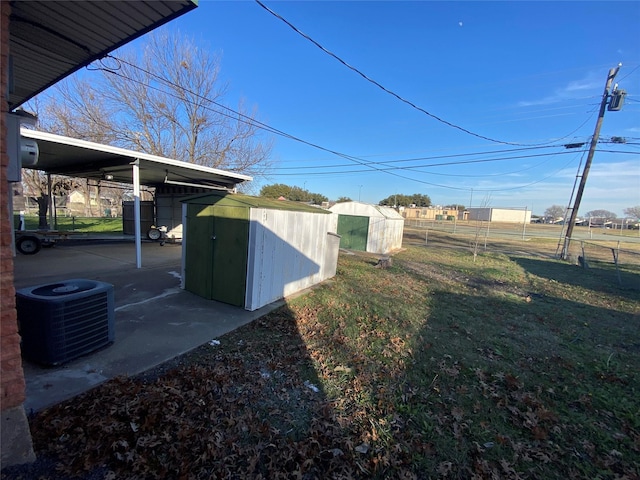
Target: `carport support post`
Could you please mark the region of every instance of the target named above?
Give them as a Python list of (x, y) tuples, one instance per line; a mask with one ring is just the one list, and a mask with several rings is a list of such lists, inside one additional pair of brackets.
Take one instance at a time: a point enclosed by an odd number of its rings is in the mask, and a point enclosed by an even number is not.
[(132, 164), (132, 172), (134, 196), (134, 222), (135, 234), (136, 256), (136, 266), (139, 270), (141, 267), (141, 236), (140, 219), (141, 215), (140, 210), (140, 184), (139, 163), (139, 159), (136, 159)]
[(47, 173), (47, 184), (48, 206), (48, 229), (51, 229), (54, 224), (54, 220), (53, 216), (54, 214), (54, 209), (52, 200), (53, 196), (52, 191), (52, 178), (50, 173)]

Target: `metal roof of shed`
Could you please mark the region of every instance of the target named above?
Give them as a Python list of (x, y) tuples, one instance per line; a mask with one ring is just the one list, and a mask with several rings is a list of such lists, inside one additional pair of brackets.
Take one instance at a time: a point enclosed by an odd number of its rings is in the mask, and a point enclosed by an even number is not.
[(262, 197), (257, 197), (239, 194), (228, 195), (223, 192), (213, 192), (185, 198), (182, 202), (191, 204), (202, 205), (216, 205), (243, 208), (260, 208), (278, 210), (294, 211), (319, 214), (331, 214), (331, 212), (322, 208), (308, 205), (303, 203), (284, 200), (279, 200)]
[(352, 201), (350, 202), (343, 202), (337, 203), (330, 208), (332, 212), (345, 215), (363, 216), (385, 218), (389, 220), (393, 220), (404, 221), (404, 217), (391, 207), (364, 203), (360, 202)]
[(132, 162), (139, 161), (140, 184), (149, 186), (172, 185), (186, 185), (207, 188), (234, 188), (237, 184), (252, 180), (250, 176), (184, 162), (125, 149), (29, 129), (21, 127), (21, 136), (37, 141), (39, 152), (38, 163), (34, 168), (48, 173), (103, 180), (109, 175), (113, 176), (112, 181), (133, 184)]
[(31, 0), (27, 1), (13, 0), (11, 6), (9, 35), (10, 49), (10, 70), (8, 102), (9, 110), (14, 109), (63, 78), (136, 38), (197, 7), (197, 0), (129, 0), (87, 1)]

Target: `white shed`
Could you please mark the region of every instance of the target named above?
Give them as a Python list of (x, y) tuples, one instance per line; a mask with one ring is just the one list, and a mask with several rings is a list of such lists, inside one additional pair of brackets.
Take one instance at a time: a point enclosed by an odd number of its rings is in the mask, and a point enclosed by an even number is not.
[(394, 250), (401, 248), (404, 224), (404, 218), (394, 209), (390, 207), (368, 204), (354, 201), (338, 203), (331, 207), (331, 211), (338, 214), (338, 224), (337, 231), (341, 238), (340, 244), (342, 248), (364, 251), (380, 254), (386, 254)]

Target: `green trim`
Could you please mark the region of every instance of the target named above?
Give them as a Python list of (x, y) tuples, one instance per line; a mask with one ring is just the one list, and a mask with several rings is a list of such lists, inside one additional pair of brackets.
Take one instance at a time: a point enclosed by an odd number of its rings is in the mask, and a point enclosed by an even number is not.
[(339, 213), (337, 227), (337, 233), (340, 237), (340, 247), (346, 249), (361, 251), (366, 251), (368, 239), (368, 233), (370, 217), (366, 216), (346, 215)]

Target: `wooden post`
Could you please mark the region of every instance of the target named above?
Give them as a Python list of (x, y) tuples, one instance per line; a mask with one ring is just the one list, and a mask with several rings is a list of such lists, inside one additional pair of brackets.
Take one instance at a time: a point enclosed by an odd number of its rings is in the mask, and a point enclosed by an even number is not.
[(561, 258), (565, 260), (567, 259), (568, 252), (578, 211), (582, 198), (587, 179), (596, 149), (603, 120), (609, 95), (609, 90), (614, 79), (620, 69), (621, 63), (618, 67), (609, 70), (605, 87), (601, 102), (599, 114), (593, 136), (591, 141), (590, 148), (580, 180), (576, 194), (565, 236), (564, 246), (562, 251)]
[(486, 252), (487, 246), (487, 239), (489, 232), (490, 224), (490, 220), (487, 224), (487, 228), (485, 232), (484, 245), (484, 249)]

